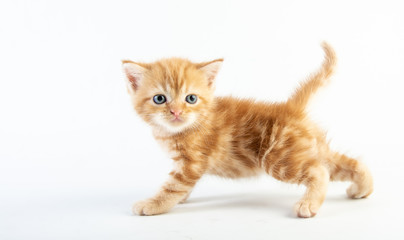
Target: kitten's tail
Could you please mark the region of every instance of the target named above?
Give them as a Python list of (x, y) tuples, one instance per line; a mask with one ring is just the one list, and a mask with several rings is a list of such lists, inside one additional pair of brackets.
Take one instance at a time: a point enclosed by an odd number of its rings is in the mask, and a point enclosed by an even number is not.
[(323, 41), (322, 46), (325, 53), (325, 58), (320, 69), (315, 73), (310, 76), (307, 80), (301, 83), (299, 88), (297, 88), (295, 92), (287, 102), (292, 108), (296, 108), (304, 110), (310, 99), (313, 94), (321, 87), (325, 85), (328, 81), (334, 70), (336, 63), (336, 55), (332, 47), (327, 43)]

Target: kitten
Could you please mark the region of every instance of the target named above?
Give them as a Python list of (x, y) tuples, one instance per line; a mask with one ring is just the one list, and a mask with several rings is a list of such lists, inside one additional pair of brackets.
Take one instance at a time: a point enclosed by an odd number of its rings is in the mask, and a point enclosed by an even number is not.
[(127, 82), (127, 86), (134, 108), (143, 120), (150, 124), (156, 139), (170, 154), (175, 164), (174, 170), (169, 174), (169, 178), (154, 197), (134, 204), (133, 213), (141, 215), (153, 215), (167, 212), (178, 203), (184, 202), (199, 179), (205, 174), (211, 174), (229, 178), (237, 178), (255, 176), (264, 172), (281, 181), (305, 185), (307, 189), (303, 197), (294, 205), (297, 216), (306, 218), (315, 216), (324, 200), (329, 180), (353, 181), (346, 194), (351, 198), (364, 198), (371, 194), (373, 187), (372, 177), (366, 166), (354, 159), (330, 149), (327, 143), (326, 134), (321, 130), (307, 117), (305, 108), (313, 93), (327, 82), (336, 64), (335, 52), (327, 43), (323, 43), (325, 59), (320, 69), (299, 87), (287, 102), (273, 103), (266, 103), (227, 97), (213, 97), (215, 78), (224, 59), (219, 59), (208, 62), (194, 63), (184, 59), (176, 58), (165, 59), (152, 63), (137, 63), (127, 60), (123, 60), (123, 68)]

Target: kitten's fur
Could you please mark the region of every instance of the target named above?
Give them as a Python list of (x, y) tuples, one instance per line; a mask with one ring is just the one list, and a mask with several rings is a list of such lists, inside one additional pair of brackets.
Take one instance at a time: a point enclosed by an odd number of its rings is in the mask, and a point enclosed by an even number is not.
[[(288, 101), (279, 103), (261, 103), (229, 97), (214, 97), (214, 80), (223, 60), (219, 59), (210, 62), (196, 63), (177, 58), (165, 59), (150, 64), (123, 61), (123, 68), (126, 76), (128, 89), (135, 109), (142, 118), (152, 126), (155, 138), (170, 153), (175, 165), (167, 181), (154, 197), (134, 204), (133, 212), (140, 215), (153, 215), (167, 212), (178, 203), (185, 201), (198, 180), (206, 173), (231, 178), (249, 177), (265, 172), (284, 182), (302, 184), (307, 187), (305, 194), (295, 206), (295, 211), (298, 217), (310, 217), (315, 216), (325, 198), (328, 182), (338, 180), (354, 182), (346, 191), (350, 198), (363, 198), (371, 194), (373, 187), (372, 177), (365, 165), (354, 159), (329, 149), (325, 133), (316, 126), (306, 115), (305, 108), (312, 94), (327, 82), (334, 69), (336, 58), (333, 49), (324, 42), (325, 59), (320, 69), (298, 88)], [(168, 101), (159, 105), (153, 102), (153, 95), (164, 94)], [(185, 101), (187, 94), (195, 94), (199, 98), (194, 105)]]

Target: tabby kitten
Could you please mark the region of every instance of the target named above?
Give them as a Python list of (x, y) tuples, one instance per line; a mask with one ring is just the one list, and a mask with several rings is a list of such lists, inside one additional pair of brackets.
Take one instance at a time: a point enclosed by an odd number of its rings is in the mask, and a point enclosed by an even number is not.
[(152, 127), (155, 138), (170, 154), (175, 166), (168, 179), (156, 195), (149, 199), (135, 203), (132, 211), (139, 215), (153, 215), (167, 212), (178, 203), (184, 202), (199, 179), (205, 174), (211, 174), (229, 178), (238, 178), (255, 176), (264, 172), (281, 181), (305, 185), (307, 189), (303, 197), (296, 204), (294, 208), (297, 216), (306, 218), (315, 216), (324, 200), (329, 180), (353, 181), (346, 194), (351, 198), (364, 198), (371, 194), (373, 187), (372, 177), (368, 169), (361, 162), (332, 150), (328, 146), (325, 133), (316, 126), (307, 116), (305, 108), (313, 93), (327, 82), (336, 64), (336, 58), (333, 49), (324, 42), (325, 59), (320, 69), (301, 85), (286, 102), (274, 103), (266, 103), (229, 97), (214, 97), (214, 89), (215, 77), (222, 63), (223, 59), (200, 63), (194, 63), (185, 59), (175, 58), (165, 59), (152, 63), (137, 63), (127, 60), (123, 60), (123, 68), (127, 82), (127, 88), (136, 112)]

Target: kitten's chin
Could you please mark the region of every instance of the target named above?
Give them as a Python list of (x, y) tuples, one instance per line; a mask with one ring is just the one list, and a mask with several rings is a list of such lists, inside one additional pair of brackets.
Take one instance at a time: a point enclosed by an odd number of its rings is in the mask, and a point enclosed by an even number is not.
[(159, 130), (162, 130), (169, 134), (177, 134), (182, 132), (190, 128), (194, 123), (196, 119), (194, 115), (189, 115), (187, 119), (181, 119), (167, 120), (159, 118), (154, 118), (154, 123), (158, 126)]

